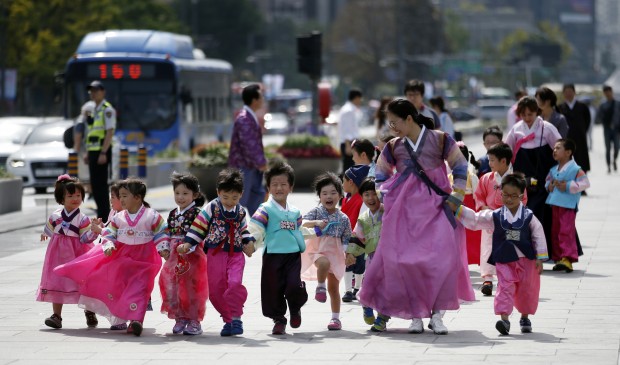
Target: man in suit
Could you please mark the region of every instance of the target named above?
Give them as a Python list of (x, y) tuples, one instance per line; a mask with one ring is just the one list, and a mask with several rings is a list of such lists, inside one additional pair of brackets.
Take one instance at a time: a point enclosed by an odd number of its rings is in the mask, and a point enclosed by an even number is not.
[[(620, 102), (614, 99), (613, 90), (611, 86), (605, 85), (603, 87), (603, 91), (606, 101), (601, 104), (597, 113), (597, 120), (602, 124), (604, 129), (605, 153), (606, 161), (608, 169), (608, 173), (611, 173), (612, 162), (614, 171), (617, 171), (617, 159), (619, 151), (620, 135)], [(611, 159), (611, 145), (613, 142), (613, 162)]]
[(263, 183), (263, 173), (266, 169), (267, 163), (264, 152), (262, 140), (262, 130), (257, 117), (256, 113), (262, 106), (264, 101), (262, 93), (258, 84), (253, 84), (245, 87), (242, 91), (243, 108), (236, 118), (233, 126), (228, 163), (230, 167), (238, 168), (243, 172), (244, 180), (244, 190), (240, 202), (242, 206), (246, 207), (251, 216), (263, 201), (266, 193)]
[(587, 105), (576, 100), (575, 84), (565, 84), (563, 87), (564, 102), (559, 106), (559, 110), (566, 118), (569, 128), (567, 137), (575, 142), (577, 147), (574, 153), (574, 161), (587, 173), (590, 169), (590, 165), (587, 141), (587, 133), (591, 120), (591, 116), (590, 111)]

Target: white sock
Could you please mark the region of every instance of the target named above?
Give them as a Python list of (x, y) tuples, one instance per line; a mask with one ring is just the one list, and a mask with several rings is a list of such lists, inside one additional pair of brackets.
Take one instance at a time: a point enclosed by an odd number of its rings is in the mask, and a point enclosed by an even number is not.
[(353, 272), (345, 272), (344, 278), (345, 288), (346, 291), (352, 291), (353, 286), (352, 282), (353, 278)]
[(355, 274), (355, 289), (359, 290), (361, 287), (363, 279), (363, 274)]
[(332, 318), (335, 319), (339, 319), (339, 317), (340, 313), (332, 313)]
[(322, 288), (326, 288), (326, 286), (325, 282), (319, 282), (317, 285), (317, 287)]

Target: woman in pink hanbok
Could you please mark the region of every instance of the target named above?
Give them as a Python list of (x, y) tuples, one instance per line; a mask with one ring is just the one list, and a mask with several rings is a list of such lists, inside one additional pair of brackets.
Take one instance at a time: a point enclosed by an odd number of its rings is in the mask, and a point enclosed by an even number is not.
[[(388, 103), (387, 114), (390, 128), (396, 137), (386, 145), (377, 163), (376, 178), (383, 197), (385, 209), (380, 239), (372, 264), (367, 270), (360, 296), (362, 306), (374, 308), (380, 313), (371, 330), (385, 332), (387, 320), (392, 316), (413, 320), (409, 328), (410, 333), (423, 333), (423, 318), (432, 318), (429, 325), (436, 334), (447, 334), (448, 330), (442, 322), (442, 311), (459, 309), (459, 299), (473, 299), (473, 291), (462, 260), (464, 252), (461, 246), (464, 235), (464, 227), (458, 226), (446, 202), (452, 202), (458, 206), (462, 203), (467, 176), (467, 162), (452, 137), (440, 131), (433, 130), (433, 121), (421, 115), (409, 101), (401, 99)], [(450, 188), (445, 161), (451, 167), (455, 189)]]

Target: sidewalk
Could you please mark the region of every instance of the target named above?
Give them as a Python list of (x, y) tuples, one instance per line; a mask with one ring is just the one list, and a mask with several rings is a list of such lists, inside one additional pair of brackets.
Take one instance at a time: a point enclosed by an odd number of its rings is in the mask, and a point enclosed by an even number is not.
[[(389, 322), (387, 332), (379, 334), (369, 332), (358, 303), (342, 303), (343, 331), (327, 331), (326, 326), (330, 318), (329, 304), (318, 303), (313, 298), (316, 282), (308, 282), (309, 302), (302, 308), (303, 324), (299, 329), (287, 328), (287, 336), (271, 336), (271, 320), (262, 316), (260, 305), (260, 255), (247, 259), (244, 281), (249, 293), (243, 320), (246, 334), (238, 338), (220, 338), (221, 320), (209, 304), (203, 325), (204, 335), (194, 337), (171, 335), (173, 322), (157, 311), (147, 313), (143, 337), (108, 331), (107, 321), (101, 318), (99, 328), (86, 330), (84, 316), (76, 306), (67, 305), (63, 313), (63, 330), (48, 329), (42, 322), (51, 314), (51, 305), (34, 301), (45, 251), (43, 247), (0, 258), (0, 299), (3, 309), (0, 313), (0, 364), (40, 364), (47, 363), (80, 364), (172, 364), (214, 361), (224, 364), (297, 364), (301, 363), (342, 364), (394, 363), (401, 364), (538, 364), (618, 364), (620, 341), (620, 246), (617, 239), (620, 234), (620, 196), (616, 193), (620, 185), (620, 172), (608, 176), (604, 163), (602, 131), (598, 125), (594, 130), (594, 149), (590, 155), (593, 171), (589, 174), (592, 187), (581, 201), (577, 225), (585, 253), (571, 274), (552, 272), (551, 265), (545, 265), (538, 313), (531, 317), (534, 333), (521, 335), (518, 330), (518, 313), (511, 317), (513, 328), (511, 336), (499, 336), (494, 327), (493, 298), (482, 297), (477, 289), (481, 283), (477, 266), (469, 266), (478, 301), (462, 306), (460, 310), (447, 312), (444, 321), (450, 332), (447, 336), (437, 336), (428, 330), (418, 335), (407, 334), (408, 321), (395, 319)], [(0, 215), (0, 234), (8, 218), (16, 224), (33, 224), (45, 220), (41, 209), (29, 211), (20, 216)], [(158, 188), (150, 190), (147, 199), (159, 210), (165, 201), (171, 202), (171, 188)], [(306, 211), (319, 200), (312, 193), (295, 193), (291, 202)], [(160, 297), (157, 286), (153, 295), (153, 308), (160, 308)]]

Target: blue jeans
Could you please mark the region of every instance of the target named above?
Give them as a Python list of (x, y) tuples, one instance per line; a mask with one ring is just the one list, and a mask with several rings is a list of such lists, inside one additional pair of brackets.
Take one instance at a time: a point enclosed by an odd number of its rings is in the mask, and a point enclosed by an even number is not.
[(611, 160), (610, 156), (611, 152), (611, 143), (613, 143), (613, 162), (615, 163), (617, 159), (619, 151), (620, 131), (614, 128), (608, 126), (604, 126), (604, 130), (605, 154), (606, 160), (608, 168), (611, 164)]
[(256, 169), (241, 168), (243, 175), (243, 179), (244, 189), (243, 194), (240, 200), (240, 204), (245, 207), (246, 207), (250, 216), (254, 214), (260, 204), (264, 202), (266, 191), (263, 185), (263, 173)]

